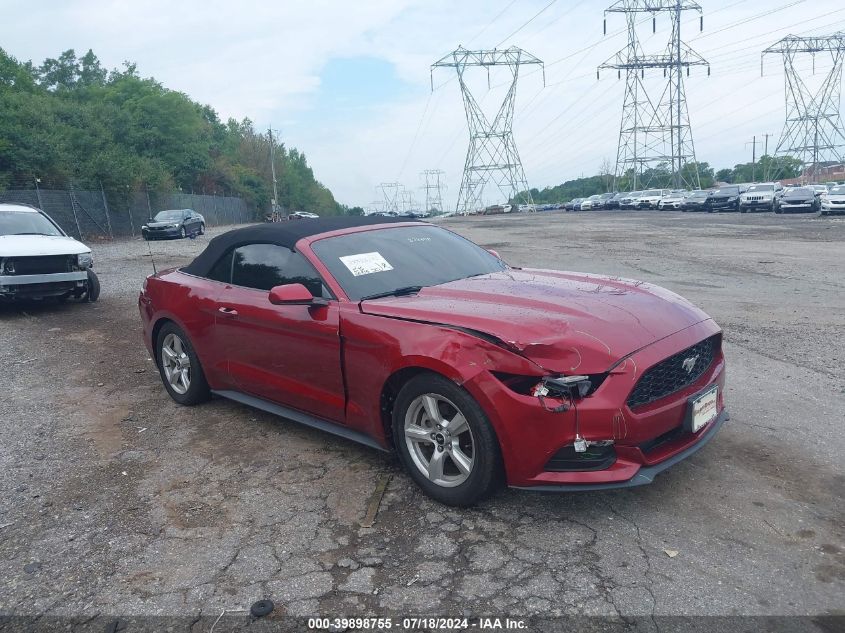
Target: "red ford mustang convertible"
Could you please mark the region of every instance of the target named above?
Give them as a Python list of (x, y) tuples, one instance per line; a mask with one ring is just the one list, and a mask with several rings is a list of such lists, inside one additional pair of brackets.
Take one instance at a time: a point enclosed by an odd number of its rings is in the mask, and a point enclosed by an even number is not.
[(190, 265), (146, 278), (139, 300), (145, 342), (158, 366), (166, 390), (176, 402), (191, 406), (218, 395), (385, 450), (395, 450), (412, 478), (433, 498), (451, 505), (470, 505), (501, 485), (559, 491), (594, 490), (651, 483), (655, 475), (702, 448), (728, 417), (723, 405), (725, 370), (720, 328), (706, 314), (676, 294), (649, 284), (605, 276), (511, 267), (489, 251), (448, 230), (423, 222), (379, 218), (327, 218), (237, 229), (215, 238)]

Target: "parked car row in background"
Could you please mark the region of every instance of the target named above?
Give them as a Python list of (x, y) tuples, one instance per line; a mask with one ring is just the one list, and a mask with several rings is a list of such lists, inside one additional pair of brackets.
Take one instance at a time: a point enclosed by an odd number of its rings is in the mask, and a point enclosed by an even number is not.
[(680, 210), (686, 212), (737, 212), (814, 213), (821, 215), (845, 212), (845, 184), (812, 184), (797, 186), (784, 186), (778, 182), (728, 184), (706, 190), (651, 189), (626, 192), (597, 194), (584, 198), (576, 198), (558, 206), (568, 211), (601, 210)]

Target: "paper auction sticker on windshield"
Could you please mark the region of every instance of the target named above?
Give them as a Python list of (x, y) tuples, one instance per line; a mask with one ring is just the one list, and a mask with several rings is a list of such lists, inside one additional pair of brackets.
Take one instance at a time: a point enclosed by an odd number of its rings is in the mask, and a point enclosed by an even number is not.
[(380, 272), (393, 270), (393, 268), (383, 257), (380, 253), (376, 252), (365, 253), (345, 256), (339, 258), (342, 262), (355, 277)]

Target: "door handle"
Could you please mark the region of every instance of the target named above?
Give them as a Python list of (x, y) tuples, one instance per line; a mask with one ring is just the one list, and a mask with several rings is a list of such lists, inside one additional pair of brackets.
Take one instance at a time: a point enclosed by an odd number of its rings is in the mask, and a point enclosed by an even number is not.
[(225, 316), (234, 317), (238, 316), (238, 312), (235, 309), (227, 307), (221, 307), (217, 310)]

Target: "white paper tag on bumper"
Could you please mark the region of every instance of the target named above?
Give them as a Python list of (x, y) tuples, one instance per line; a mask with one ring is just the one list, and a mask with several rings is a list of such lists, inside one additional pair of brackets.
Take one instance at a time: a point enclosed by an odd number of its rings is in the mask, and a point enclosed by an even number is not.
[(383, 257), (380, 253), (376, 252), (365, 253), (345, 256), (339, 258), (342, 262), (355, 277), (380, 272), (393, 270), (393, 268)]

